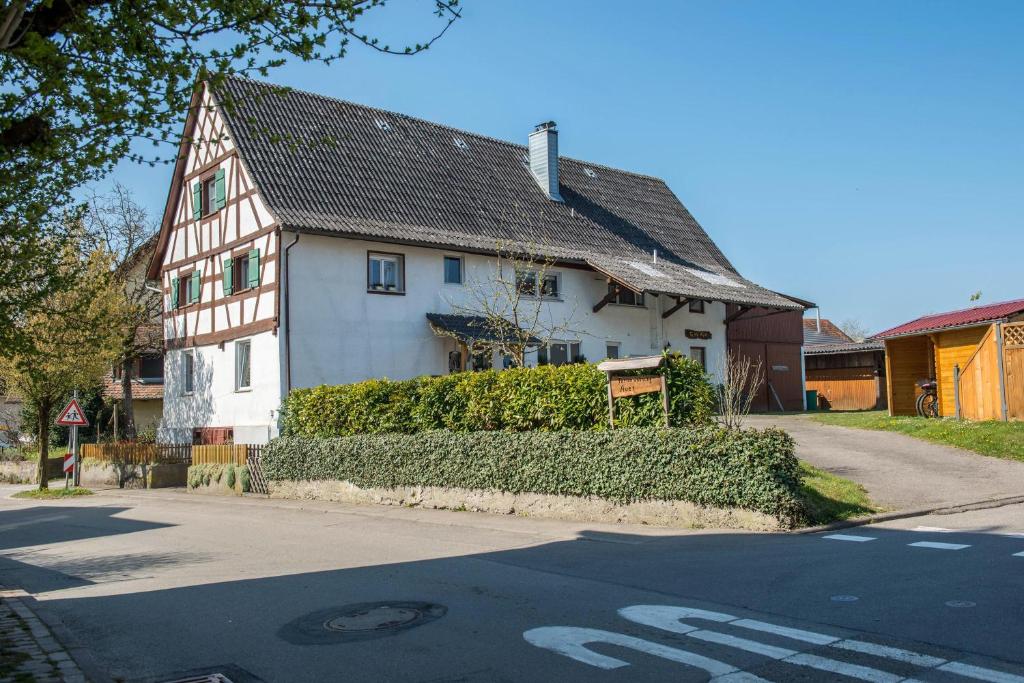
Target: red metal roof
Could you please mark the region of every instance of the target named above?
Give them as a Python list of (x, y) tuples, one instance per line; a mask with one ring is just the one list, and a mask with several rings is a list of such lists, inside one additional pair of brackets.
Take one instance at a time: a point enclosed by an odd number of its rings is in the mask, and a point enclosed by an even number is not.
[(925, 316), (884, 331), (873, 336), (874, 339), (918, 334), (930, 331), (983, 324), (1003, 319), (1024, 312), (1024, 299), (1010, 301), (944, 313)]

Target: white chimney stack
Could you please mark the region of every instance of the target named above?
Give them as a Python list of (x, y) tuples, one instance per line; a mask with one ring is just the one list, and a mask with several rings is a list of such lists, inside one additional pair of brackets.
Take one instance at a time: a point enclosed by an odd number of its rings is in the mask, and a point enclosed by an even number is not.
[(559, 191), (558, 160), (558, 135), (555, 121), (549, 121), (537, 125), (534, 130), (529, 136), (529, 164), (531, 172), (539, 186), (549, 199), (556, 201), (562, 201)]

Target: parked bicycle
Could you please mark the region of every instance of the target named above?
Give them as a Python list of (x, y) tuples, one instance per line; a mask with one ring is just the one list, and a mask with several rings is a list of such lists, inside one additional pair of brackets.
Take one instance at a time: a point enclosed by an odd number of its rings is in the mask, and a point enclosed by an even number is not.
[(939, 417), (939, 408), (937, 392), (937, 381), (933, 379), (919, 380), (916, 384), (923, 392), (917, 397), (916, 404), (917, 414), (922, 417), (931, 418), (935, 418)]

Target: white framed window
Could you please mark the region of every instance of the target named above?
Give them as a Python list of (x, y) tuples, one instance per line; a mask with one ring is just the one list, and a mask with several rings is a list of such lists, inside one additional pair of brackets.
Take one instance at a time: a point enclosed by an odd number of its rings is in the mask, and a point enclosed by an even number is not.
[(619, 342), (609, 341), (606, 344), (606, 359), (620, 359), (620, 348), (621, 346)]
[(561, 274), (556, 272), (545, 272), (540, 275), (536, 272), (527, 270), (516, 271), (516, 285), (521, 293), (528, 296), (541, 296), (539, 298), (557, 300), (561, 295)]
[(182, 393), (185, 395), (190, 395), (194, 393), (195, 383), (195, 356), (194, 351), (184, 351), (182, 358)]
[(463, 258), (458, 256), (445, 255), (443, 258), (444, 278), (443, 280), (445, 284), (463, 284), (463, 267), (464, 265)]
[(702, 300), (691, 300), (689, 303), (689, 312), (701, 314), (705, 313), (705, 302)]
[(374, 252), (368, 252), (367, 279), (367, 292), (390, 294), (404, 294), (405, 290), (404, 263), (404, 255)]
[(235, 391), (247, 391), (251, 389), (251, 340), (244, 340), (235, 342)]
[(546, 365), (548, 364), (558, 366), (571, 363), (582, 362), (581, 346), (580, 342), (564, 341), (553, 341), (546, 345), (538, 348), (538, 365)]
[(690, 355), (691, 359), (699, 363), (704, 371), (707, 372), (706, 353), (706, 348), (699, 346), (692, 346), (690, 349)]
[(615, 304), (641, 307), (645, 306), (645, 301), (643, 293), (637, 293), (622, 286), (612, 283), (608, 283), (608, 293), (612, 294), (617, 287), (618, 293), (612, 301)]

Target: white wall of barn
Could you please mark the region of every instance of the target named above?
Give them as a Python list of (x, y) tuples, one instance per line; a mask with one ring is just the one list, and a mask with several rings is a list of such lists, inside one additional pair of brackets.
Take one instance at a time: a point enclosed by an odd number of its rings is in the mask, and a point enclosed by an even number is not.
[[(291, 371), (293, 388), (353, 382), (376, 377), (405, 379), (421, 375), (439, 375), (448, 373), (448, 353), (456, 349), (454, 341), (434, 335), (427, 322), (426, 313), (452, 313), (454, 302), (469, 301), (468, 289), (493, 279), (495, 259), (449, 250), (418, 247), (306, 234), (289, 253)], [(561, 300), (543, 303), (545, 319), (562, 323), (576, 332), (563, 335), (565, 341), (578, 341), (587, 360), (595, 363), (606, 357), (606, 342), (619, 342), (621, 357), (658, 354), (667, 340), (673, 349), (688, 355), (692, 345), (706, 348), (708, 370), (715, 373), (725, 352), (725, 306), (721, 303), (707, 303), (703, 314), (691, 313), (685, 308), (662, 320), (661, 313), (675, 302), (664, 297), (648, 296), (646, 307), (609, 304), (595, 314), (591, 309), (608, 291), (605, 276), (587, 269), (551, 268), (561, 276)], [(405, 295), (392, 295), (367, 292), (367, 252), (402, 253), (405, 263)], [(444, 284), (443, 259), (445, 254), (460, 256), (464, 259), (464, 285)], [(687, 340), (685, 329), (710, 331), (711, 340)], [(281, 242), (289, 244), (295, 237), (287, 233)], [(535, 362), (536, 354), (529, 355), (528, 362)]]

